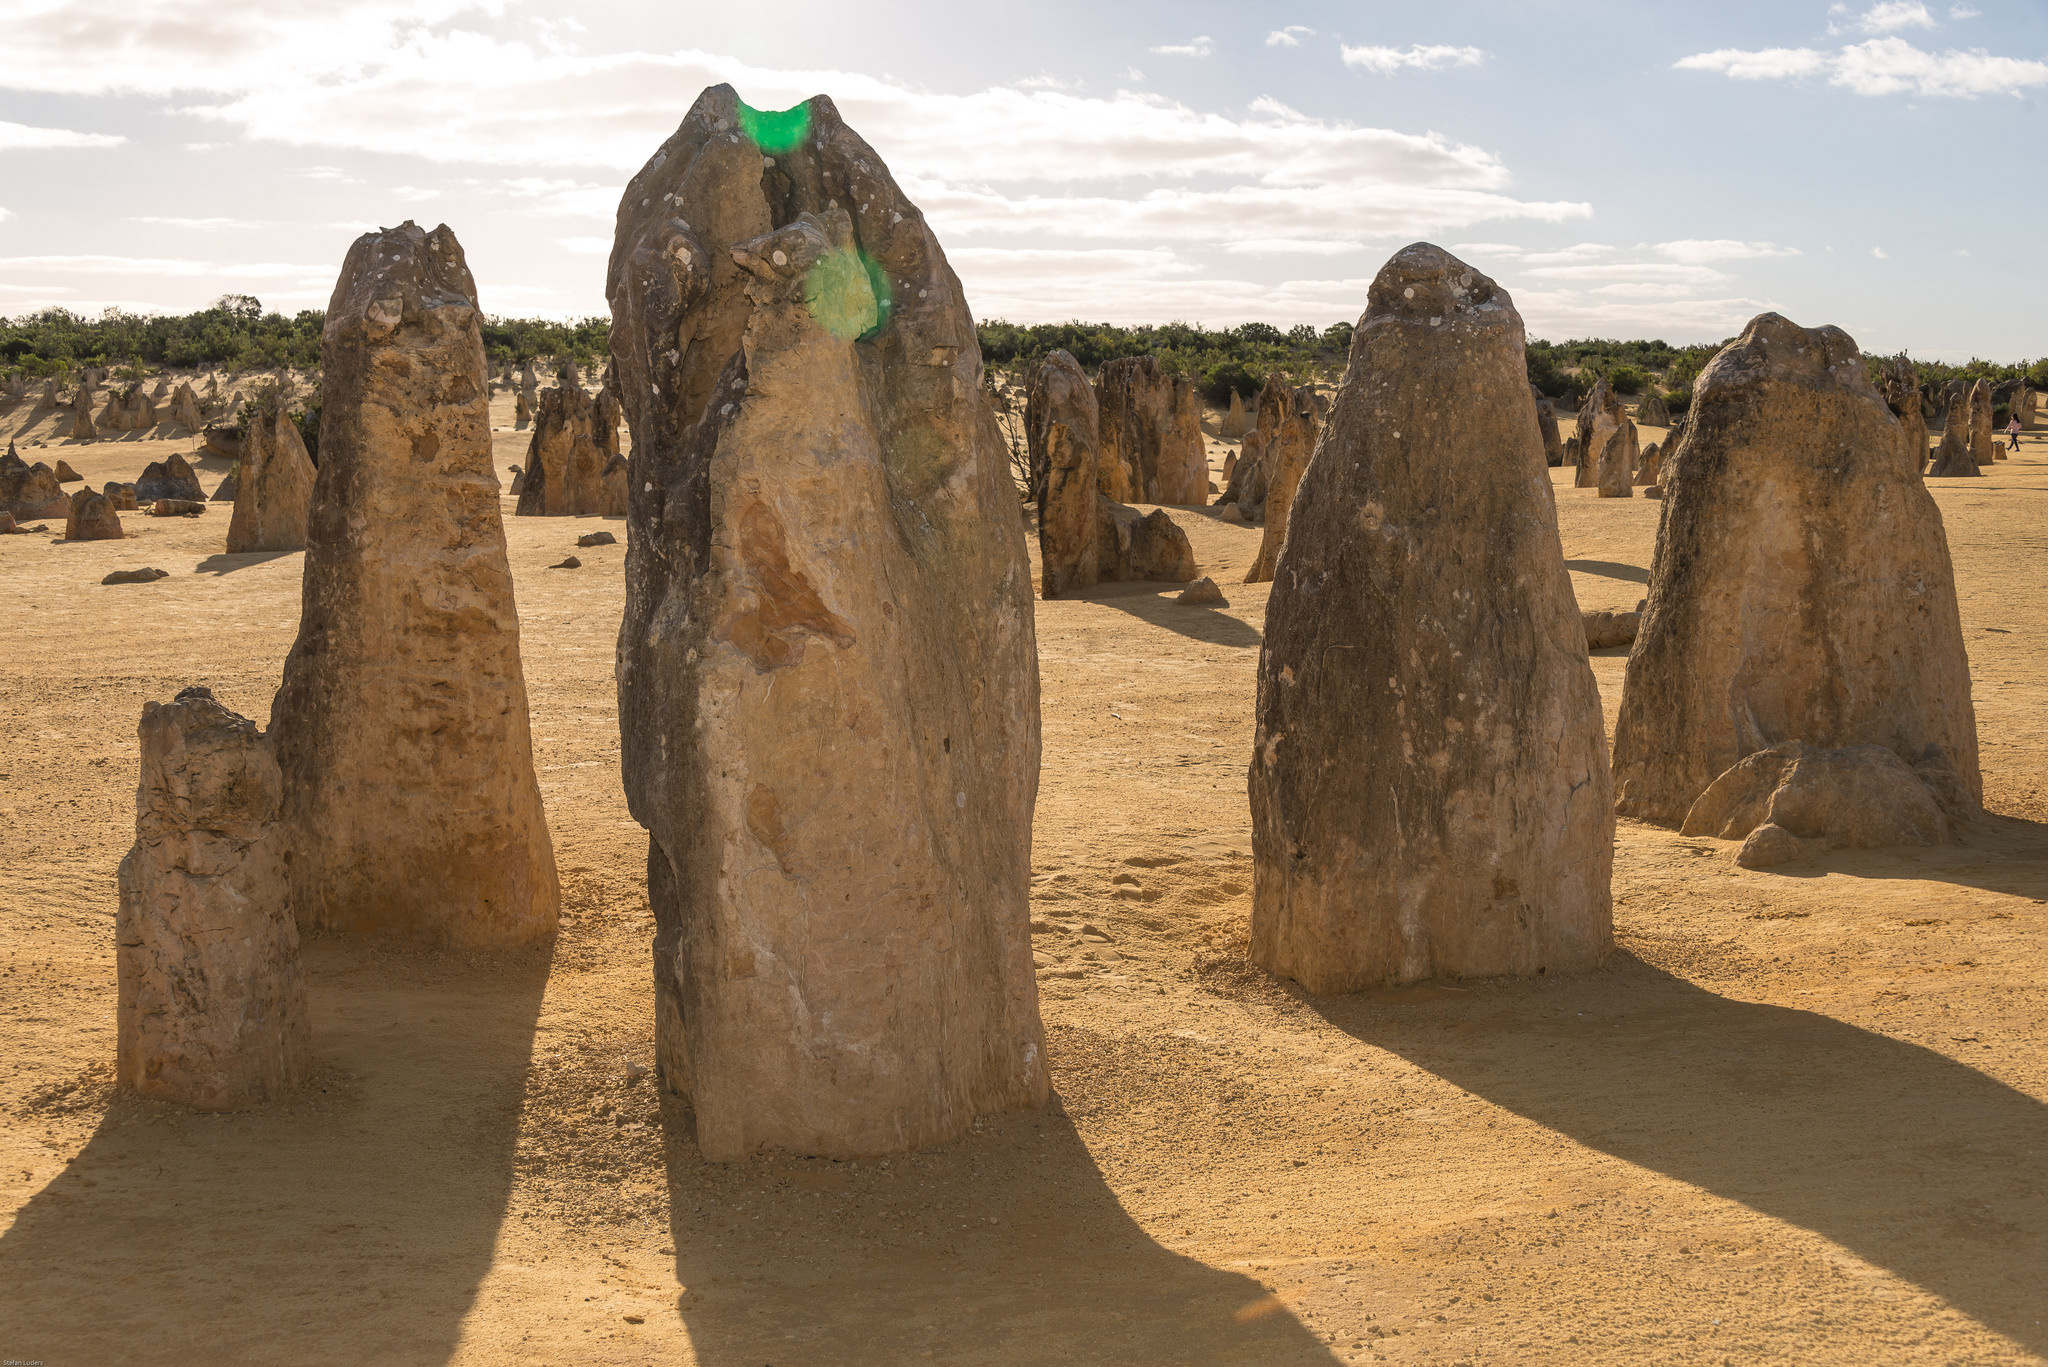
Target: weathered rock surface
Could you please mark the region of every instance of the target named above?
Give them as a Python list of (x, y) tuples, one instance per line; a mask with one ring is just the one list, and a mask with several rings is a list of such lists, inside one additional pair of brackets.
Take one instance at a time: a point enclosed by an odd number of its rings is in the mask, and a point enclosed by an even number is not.
[[(205, 427), (202, 437), (204, 449), (207, 454), (231, 460), (240, 460), (242, 452), (242, 443), (240, 435), (234, 426), (215, 426)], [(239, 396), (233, 410), (239, 412), (241, 404)]]
[(61, 487), (54, 471), (41, 461), (31, 465), (20, 458), (10, 443), (8, 452), (0, 458), (0, 510), (12, 514), (18, 521), (68, 515), (71, 502)]
[(104, 494), (88, 489), (77, 490), (69, 500), (64, 538), (69, 541), (106, 540), (124, 539), (125, 534), (113, 504)]
[(1853, 340), (1836, 328), (1803, 329), (1776, 314), (1763, 314), (1710, 362), (1697, 381), (1683, 455), (1670, 474), (1642, 629), (1627, 666), (1614, 747), (1615, 790), (1622, 815), (1677, 824), (1708, 785), (1749, 754), (1792, 740), (1827, 749), (1877, 743), (1916, 763), (1936, 749), (1980, 800), (1975, 720), (1948, 547), (1935, 501), (1901, 459), (1900, 426), (1870, 383)]
[(1238, 440), (1252, 425), (1253, 419), (1247, 411), (1241, 394), (1233, 388), (1230, 395), (1228, 408), (1219, 423), (1219, 435), (1226, 440)]
[(156, 406), (145, 392), (141, 381), (135, 381), (119, 395), (111, 396), (99, 420), (98, 426), (103, 431), (143, 431), (155, 426), (157, 422)]
[(1261, 458), (1265, 481), (1263, 504), (1264, 529), (1260, 549), (1245, 577), (1247, 583), (1270, 582), (1274, 576), (1288, 530), (1290, 511), (1300, 481), (1311, 460), (1322, 425), (1309, 390), (1290, 388), (1275, 378), (1269, 378), (1259, 400), (1259, 430), (1266, 439)]
[(1028, 929), (1028, 855), (1040, 749), (1030, 575), (1004, 443), (987, 403), (972, 316), (935, 237), (875, 154), (822, 95), (781, 114), (756, 114), (721, 85), (710, 89), (623, 194), (609, 280), (613, 363), (634, 443), (626, 606), (617, 661), (624, 780), (632, 812), (650, 830), (649, 895), (656, 912), (657, 1048), (665, 1080), (691, 1097), (700, 1149), (716, 1161), (768, 1147), (844, 1157), (904, 1150), (960, 1136), (979, 1114), (1042, 1103), (1048, 1088)]
[(2023, 383), (2016, 390), (2011, 400), (2012, 415), (2020, 422), (2022, 431), (2032, 431), (2036, 429), (2039, 394)]
[(101, 585), (113, 585), (131, 583), (149, 583), (169, 576), (169, 572), (151, 567), (145, 567), (136, 569), (112, 572), (102, 578)]
[(1029, 459), (1039, 491), (1039, 536), (1041, 552), (1041, 593), (1047, 600), (1100, 582), (1098, 514), (1099, 409), (1096, 394), (1082, 368), (1069, 353), (1057, 349), (1032, 374), (1028, 387), (1025, 422)]
[(1581, 616), (1589, 651), (1632, 644), (1638, 636), (1642, 615), (1641, 610), (1621, 612), (1599, 610), (1582, 612)]
[(1538, 430), (1542, 441), (1547, 466), (1555, 468), (1564, 465), (1564, 451), (1554, 405), (1551, 399), (1543, 395), (1532, 384), (1529, 389), (1536, 408)]
[(533, 412), (533, 401), (527, 390), (523, 389), (515, 396), (515, 428), (524, 428), (531, 423)]
[(1635, 487), (1644, 487), (1661, 484), (1662, 449), (1659, 443), (1652, 442), (1640, 452), (1636, 470), (1632, 480)]
[(1212, 578), (1204, 575), (1193, 582), (1174, 599), (1176, 603), (1186, 605), (1227, 605), (1227, 600)]
[(1264, 457), (1266, 439), (1264, 433), (1255, 427), (1245, 433), (1219, 505), (1232, 505), (1249, 523), (1262, 513), (1267, 484)]
[(603, 474), (608, 455), (598, 438), (595, 406), (590, 395), (576, 385), (560, 384), (542, 392), (525, 463), (526, 476), (515, 511), (518, 516), (572, 516), (601, 515), (607, 511), (608, 497)]
[(225, 545), (228, 553), (304, 550), (307, 545), (307, 523), (317, 475), (297, 427), (275, 394), (269, 396), (251, 419), (238, 472), (233, 511)]
[(172, 394), (169, 406), (168, 421), (196, 435), (202, 431), (205, 425), (197, 396), (189, 382), (181, 382)]
[(1600, 497), (1632, 497), (1634, 473), (1639, 463), (1637, 428), (1604, 378), (1597, 381), (1578, 414), (1580, 446), (1577, 487), (1596, 487)]
[(1634, 420), (1641, 425), (1669, 428), (1671, 422), (1671, 415), (1668, 405), (1655, 388), (1645, 390), (1637, 406)]
[(74, 402), (71, 422), (67, 435), (71, 439), (83, 441), (96, 439), (100, 434), (92, 414), (93, 396), (91, 386), (81, 383)]
[(1188, 536), (1163, 509), (1156, 508), (1148, 515), (1102, 496), (1097, 497), (1098, 572), (1101, 580), (1116, 582), (1149, 581), (1184, 583), (1194, 580), (1199, 572)]
[(60, 458), (56, 463), (54, 473), (59, 484), (82, 481), (83, 477), (79, 474), (64, 460)]
[(1927, 464), (1927, 436), (1920, 389), (1915, 368), (1903, 352), (1882, 362), (1881, 394), (1890, 409), (1900, 421), (1904, 459), (1914, 473), (1919, 474)]
[(515, 603), (491, 453), (484, 359), (474, 285), (457, 238), (443, 225), (429, 234), (411, 223), (358, 237), (345, 260), (323, 327), (320, 459), (309, 512), (300, 627), (271, 716), (285, 788), (294, 906), (301, 924), (478, 947), (522, 946), (552, 935), (560, 902), (557, 875), (534, 772)]
[(208, 500), (210, 502), (236, 502), (240, 483), (241, 467), (239, 461), (219, 483)]
[(1994, 405), (1988, 383), (1980, 378), (1970, 387), (1967, 400), (1968, 430), (1968, 443), (1971, 456), (1980, 467), (1992, 464), (1994, 460), (2004, 458), (2003, 443), (1994, 435), (1992, 411)]
[(1767, 867), (1830, 849), (1944, 844), (1952, 839), (1951, 816), (1967, 821), (1975, 812), (1969, 805), (1953, 813), (1944, 810), (1943, 795), (1956, 793), (1959, 776), (1938, 757), (1928, 760), (1924, 772), (1906, 764), (1891, 749), (1875, 743), (1828, 750), (1790, 741), (1748, 755), (1713, 781), (1688, 810), (1680, 833), (1745, 841), (1735, 860), (1745, 867)]
[(525, 473), (522, 466), (515, 464), (509, 467), (512, 476), (509, 493), (515, 497), (523, 491), (525, 480)]
[(145, 502), (163, 499), (203, 501), (207, 498), (192, 468), (182, 455), (173, 453), (167, 461), (149, 463), (135, 482), (136, 498)]
[(1954, 397), (1948, 403), (1943, 430), (1926, 473), (1927, 477), (1976, 477), (1982, 474), (1969, 448), (1967, 399)]
[(1440, 248), (1420, 243), (1397, 252), (1374, 280), (1329, 424), (1295, 501), (1285, 558), (1269, 599), (1260, 665), (1251, 797), (1255, 883), (1251, 951), (1255, 961), (1319, 994), (1429, 978), (1558, 972), (1595, 966), (1611, 947), (1610, 873), (1614, 824), (1601, 713), (1581, 620), (1561, 556), (1547, 469), (1527, 384), (1524, 327), (1505, 291)]
[(601, 531), (586, 534), (579, 536), (576, 543), (579, 548), (586, 548), (598, 546), (617, 544), (617, 537), (609, 531)]
[(271, 745), (255, 724), (220, 705), (207, 689), (194, 687), (169, 704), (145, 703), (140, 727), (141, 757), (135, 844), (120, 866), (117, 929), (117, 1080), (145, 1097), (215, 1111), (242, 1109), (277, 1100), (305, 1077), (310, 1060), (308, 1015), (278, 827), (282, 781)]
[(630, 503), (631, 462), (628, 457), (614, 452), (607, 460), (601, 474), (605, 495), (604, 515), (608, 517), (626, 517)]
[(208, 503), (203, 500), (163, 498), (149, 502), (148, 515), (156, 517), (191, 516), (202, 515), (208, 511)]
[(1207, 457), (1199, 426), (1199, 401), (1190, 380), (1165, 373), (1155, 356), (1117, 358), (1100, 367), (1095, 386), (1099, 415), (1098, 489), (1116, 501), (1199, 506), (1207, 502)]
[(108, 482), (103, 488), (102, 492), (116, 511), (138, 511), (138, 504), (134, 483)]

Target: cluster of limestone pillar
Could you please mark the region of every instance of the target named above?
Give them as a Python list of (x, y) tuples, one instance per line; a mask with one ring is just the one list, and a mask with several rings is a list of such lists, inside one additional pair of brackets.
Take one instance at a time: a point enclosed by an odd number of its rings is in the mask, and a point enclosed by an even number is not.
[[(768, 1149), (850, 1158), (945, 1142), (987, 1113), (1042, 1104), (1049, 1084), (1028, 931), (1029, 857), (1041, 744), (1031, 576), (967, 303), (926, 220), (827, 97), (763, 118), (723, 86), (708, 89), (623, 194), (610, 272), (612, 379), (635, 449), (617, 673), (622, 775), (631, 812), (647, 831), (658, 1065), (712, 1160)], [(1870, 835), (1825, 798), (1907, 784), (1960, 820), (1979, 791), (1966, 668), (1941, 522), (1847, 336), (1761, 316), (1700, 375), (1686, 438), (1662, 472), (1668, 502), (1611, 758), (1558, 526), (1519, 315), (1505, 290), (1437, 246), (1401, 250), (1375, 278), (1336, 402), (1301, 459), (1272, 561), (1249, 784), (1255, 863), (1252, 957), (1319, 993), (1437, 978), (1561, 973), (1593, 967), (1612, 949), (1611, 870), (1616, 814), (1686, 821), (1711, 789), (1715, 832), (1837, 844)], [(146, 710), (138, 843), (122, 874), (123, 1078), (201, 1104), (244, 1104), (289, 1086), (308, 1051), (295, 936), (305, 926), (494, 946), (551, 935), (559, 895), (532, 767), (512, 593), (489, 449), (474, 289), (452, 234), (406, 226), (356, 243), (327, 319), (321, 460), (309, 523), (303, 623), (266, 733), (198, 693)], [(1104, 440), (1092, 393), (1069, 361), (1045, 376), (1045, 490), (1075, 542), (1052, 592), (1106, 572), (1093, 538)], [(237, 917), (248, 951), (224, 974), (194, 926)], [(220, 1009), (180, 1024), (178, 992), (203, 978)]]

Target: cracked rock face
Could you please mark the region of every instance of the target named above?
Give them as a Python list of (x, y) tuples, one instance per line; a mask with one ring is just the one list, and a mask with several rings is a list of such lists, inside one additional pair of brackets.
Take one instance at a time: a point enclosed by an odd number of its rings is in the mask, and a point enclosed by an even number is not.
[(1099, 491), (1117, 501), (1199, 506), (1207, 502), (1207, 456), (1199, 426), (1200, 404), (1191, 380), (1166, 374), (1152, 355), (1114, 359), (1101, 367), (1095, 384), (1100, 430)]
[(1565, 972), (1595, 966), (1611, 947), (1610, 876), (1614, 822), (1600, 702), (1587, 656), (1587, 637), (1562, 559), (1542, 440), (1527, 383), (1523, 324), (1505, 291), (1439, 247), (1419, 243), (1396, 254), (1376, 276), (1327, 428), (1297, 492), (1269, 603), (1259, 669), (1255, 747), (1249, 781), (1254, 847), (1253, 958), (1316, 993), (1346, 992), (1428, 978)]
[(227, 552), (296, 551), (306, 548), (308, 513), (317, 474), (296, 426), (274, 393), (251, 421), (235, 478), (234, 505), (226, 541)]
[(1291, 508), (1299, 483), (1313, 455), (1322, 425), (1310, 390), (1289, 388), (1274, 377), (1268, 379), (1258, 404), (1258, 428), (1266, 438), (1261, 458), (1265, 477), (1263, 504), (1264, 528), (1259, 554), (1245, 576), (1245, 583), (1271, 582), (1287, 535)]
[(1047, 599), (1098, 584), (1101, 574), (1097, 517), (1097, 465), (1099, 458), (1099, 410), (1095, 393), (1084, 371), (1069, 353), (1062, 350), (1052, 352), (1033, 375), (1027, 395), (1026, 434), (1039, 492), (1042, 595)]
[(125, 534), (113, 504), (105, 495), (87, 488), (76, 491), (71, 497), (67, 511), (64, 539), (70, 541), (123, 539)]
[(453, 233), (407, 225), (359, 237), (344, 264), (323, 330), (321, 455), (308, 518), (301, 624), (271, 716), (286, 793), (295, 907), (302, 924), (478, 948), (516, 946), (546, 939), (555, 928), (560, 891), (533, 767), (516, 609), (490, 447), (483, 352), (473, 282)]
[(8, 451), (0, 459), (0, 510), (23, 522), (33, 519), (68, 515), (71, 501), (63, 490), (55, 472), (45, 463), (37, 462), (32, 465), (22, 460), (10, 444)]
[(603, 472), (609, 458), (599, 430), (599, 404), (579, 386), (565, 380), (542, 392), (525, 463), (525, 479), (514, 514), (520, 516), (597, 516), (608, 511)]
[(1948, 546), (1936, 503), (1905, 459), (1901, 425), (1871, 384), (1854, 341), (1837, 328), (1804, 329), (1776, 314), (1764, 314), (1710, 362), (1698, 379), (1681, 453), (1666, 471), (1664, 508), (1641, 631), (1628, 663), (1613, 749), (1617, 809), (1627, 816), (1676, 825), (1710, 784), (1748, 755), (1792, 740), (1823, 749), (1882, 744), (1913, 766), (1937, 750), (1975, 800), (1982, 800), (1975, 721)]
[(309, 1025), (299, 959), (299, 938), (289, 905), (278, 820), (282, 785), (272, 745), (253, 722), (221, 706), (205, 688), (188, 688), (169, 704), (146, 703), (140, 725), (141, 760), (136, 843), (120, 866), (116, 931), (118, 992), (117, 1071), (120, 1082), (147, 1097), (209, 1110), (234, 1110), (274, 1101), (303, 1078), (308, 1063)]
[(1028, 931), (1028, 857), (1039, 760), (1037, 670), (1028, 564), (1003, 442), (985, 401), (972, 317), (934, 236), (873, 151), (821, 96), (780, 114), (751, 111), (721, 85), (708, 89), (623, 195), (609, 277), (614, 372), (633, 439), (625, 613), (617, 660), (624, 779), (633, 814), (650, 832), (649, 889), (657, 920), (658, 1055), (667, 1084), (691, 1096), (700, 1148), (719, 1161), (766, 1147), (840, 1157), (898, 1151), (958, 1137), (979, 1114), (1042, 1103), (1048, 1087)]

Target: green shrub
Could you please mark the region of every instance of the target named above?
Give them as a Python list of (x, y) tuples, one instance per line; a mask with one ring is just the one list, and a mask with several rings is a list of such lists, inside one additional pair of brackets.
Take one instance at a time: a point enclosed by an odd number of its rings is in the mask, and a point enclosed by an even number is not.
[(1210, 366), (1202, 375), (1199, 388), (1203, 397), (1216, 406), (1227, 406), (1233, 391), (1249, 400), (1257, 395), (1264, 386), (1265, 376), (1238, 360), (1233, 359)]
[(1619, 393), (1632, 395), (1642, 392), (1648, 384), (1648, 378), (1643, 371), (1630, 364), (1616, 364), (1607, 371), (1605, 376), (1611, 388)]

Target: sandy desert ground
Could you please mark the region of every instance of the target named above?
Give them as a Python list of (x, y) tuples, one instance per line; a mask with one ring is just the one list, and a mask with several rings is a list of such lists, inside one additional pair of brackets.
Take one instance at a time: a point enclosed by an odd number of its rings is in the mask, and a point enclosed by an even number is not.
[[(194, 520), (125, 515), (129, 541), (67, 545), (39, 535), (0, 540), (0, 1360), (45, 1363), (699, 1363), (714, 1367), (932, 1363), (2034, 1363), (2048, 1361), (2048, 691), (2048, 441), (2037, 435), (1982, 480), (1931, 482), (1948, 526), (1973, 668), (1990, 817), (1963, 847), (1846, 854), (1766, 873), (1736, 869), (1730, 845), (1623, 821), (1614, 878), (1619, 950), (1582, 978), (1448, 983), (1332, 1000), (1310, 998), (1244, 965), (1250, 860), (1244, 780), (1265, 587), (1238, 584), (1260, 537), (1201, 510), (1174, 510), (1229, 605), (1181, 608), (1160, 585), (1125, 585), (1038, 606), (1045, 756), (1033, 854), (1035, 936), (1057, 1097), (1043, 1113), (995, 1116), (961, 1144), (890, 1161), (702, 1163), (678, 1107), (625, 1069), (652, 1060), (643, 838), (620, 794), (612, 671), (624, 546), (581, 551), (582, 570), (547, 570), (603, 519), (513, 519), (504, 500), (541, 780), (565, 886), (563, 929), (551, 952), (493, 959), (318, 938), (306, 946), (320, 1075), (294, 1102), (264, 1113), (203, 1117), (113, 1093), (115, 866), (131, 841), (139, 707), (194, 682), (263, 720), (297, 625), (301, 556), (222, 555), (227, 505)], [(1599, 499), (1558, 483), (1563, 546), (1583, 608), (1628, 608), (1643, 594), (1660, 504)], [(24, 450), (105, 482), (194, 443), (112, 440)], [(1592, 660), (1612, 721), (1625, 661), (1613, 650)], [(150, 564), (173, 572), (155, 585), (100, 586), (107, 570)], [(524, 453), (501, 396), (500, 469)]]

